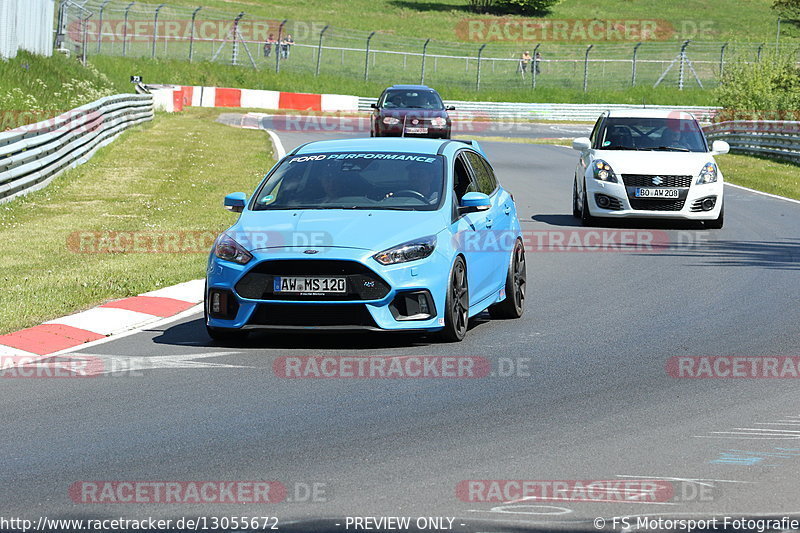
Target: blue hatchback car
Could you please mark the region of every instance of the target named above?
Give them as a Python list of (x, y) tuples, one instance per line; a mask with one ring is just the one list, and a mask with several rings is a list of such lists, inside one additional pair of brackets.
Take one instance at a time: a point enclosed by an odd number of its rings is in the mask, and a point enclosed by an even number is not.
[(487, 309), (493, 317), (518, 318), (523, 314), (526, 284), (525, 252), (513, 197), (500, 186), (483, 152), (476, 142), (426, 139), (369, 138), (310, 142), (292, 151), (272, 168), (249, 200), (243, 192), (227, 195), (224, 206), (241, 214), (237, 222), (217, 238), (208, 262), (205, 310), (208, 334), (218, 341), (233, 340), (256, 328), (291, 329), (360, 329), (437, 332), (445, 341), (460, 341), (466, 334), (469, 318)]

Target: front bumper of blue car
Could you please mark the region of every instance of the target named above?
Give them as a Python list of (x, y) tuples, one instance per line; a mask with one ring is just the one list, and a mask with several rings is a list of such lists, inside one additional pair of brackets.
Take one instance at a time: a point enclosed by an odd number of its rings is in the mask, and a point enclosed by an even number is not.
[[(251, 260), (245, 265), (223, 260), (211, 255), (207, 269), (206, 308), (208, 326), (216, 328), (243, 329), (318, 329), (419, 330), (436, 331), (444, 326), (445, 301), (452, 259), (437, 250), (427, 258), (388, 266), (381, 265), (372, 256), (375, 252), (361, 249), (331, 247), (317, 251), (313, 256), (304, 254), (305, 248), (255, 251)], [(288, 277), (311, 276), (346, 278), (346, 292), (340, 294), (300, 293), (281, 293), (274, 290), (275, 279)]]

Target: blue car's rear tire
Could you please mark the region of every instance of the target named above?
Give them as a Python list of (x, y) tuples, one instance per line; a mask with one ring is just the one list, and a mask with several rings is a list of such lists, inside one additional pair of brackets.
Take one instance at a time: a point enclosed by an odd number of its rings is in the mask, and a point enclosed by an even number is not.
[(505, 286), (506, 299), (488, 308), (491, 318), (508, 319), (513, 319), (520, 318), (524, 312), (525, 297), (526, 289), (526, 265), (524, 247), (522, 241), (518, 239), (514, 248), (508, 270)]
[(445, 305), (445, 326), (439, 333), (440, 340), (447, 342), (460, 342), (465, 336), (468, 328), (469, 310), (469, 295), (466, 265), (462, 257), (458, 257), (455, 261), (450, 274)]

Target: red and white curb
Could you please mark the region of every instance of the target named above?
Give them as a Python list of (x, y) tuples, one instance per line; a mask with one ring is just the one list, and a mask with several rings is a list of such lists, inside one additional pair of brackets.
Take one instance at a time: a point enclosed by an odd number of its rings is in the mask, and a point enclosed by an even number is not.
[(302, 93), (279, 91), (192, 86), (164, 86), (152, 91), (156, 109), (169, 112), (180, 112), (185, 107), (230, 108), (249, 108), (308, 111), (354, 112), (358, 111), (359, 97), (350, 95)]
[(81, 347), (86, 344), (114, 337), (171, 318), (175, 318), (190, 311), (194, 312), (203, 300), (204, 279), (191, 281), (145, 293), (141, 295), (109, 302), (89, 310), (46, 322), (37, 326), (0, 336), (0, 356), (19, 356), (28, 357), (47, 356)]

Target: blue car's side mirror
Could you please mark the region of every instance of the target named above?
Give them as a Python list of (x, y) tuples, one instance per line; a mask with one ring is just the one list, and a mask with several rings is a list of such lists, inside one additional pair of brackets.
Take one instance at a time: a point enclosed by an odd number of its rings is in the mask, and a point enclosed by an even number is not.
[(468, 192), (461, 198), (459, 208), (459, 214), (464, 214), (468, 213), (488, 210), (491, 206), (491, 199), (487, 194), (478, 192)]
[(224, 200), (224, 204), (225, 208), (233, 212), (241, 213), (243, 211), (246, 204), (246, 194), (242, 192), (236, 192), (227, 195)]

